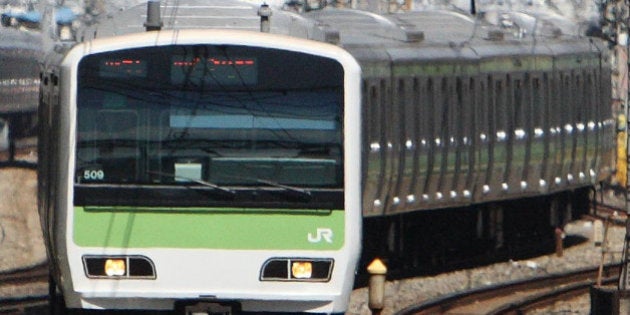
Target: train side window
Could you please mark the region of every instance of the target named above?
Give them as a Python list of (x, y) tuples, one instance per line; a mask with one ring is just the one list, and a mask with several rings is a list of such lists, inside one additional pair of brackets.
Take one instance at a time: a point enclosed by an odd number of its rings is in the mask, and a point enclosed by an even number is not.
[(378, 108), (380, 109), (379, 114), (379, 122), (380, 135), (381, 143), (385, 143), (389, 141), (391, 136), (390, 127), (388, 124), (388, 118), (390, 114), (388, 110), (388, 105), (390, 105), (388, 101), (389, 99), (387, 93), (387, 85), (386, 80), (379, 80), (379, 101)]
[(368, 105), (367, 107), (370, 112), (368, 114), (370, 134), (370, 142), (379, 142), (381, 136), (380, 131), (381, 130), (379, 117), (380, 107), (381, 104), (375, 104), (376, 100), (380, 100), (378, 87), (374, 85), (369, 85), (369, 93), (370, 97), (367, 98)]
[(471, 136), (475, 134), (476, 127), (476, 123), (474, 109), (478, 105), (476, 101), (477, 101), (477, 96), (475, 92), (475, 87), (476, 83), (475, 79), (471, 77), (469, 80), (468, 84), (464, 89), (466, 94), (464, 98), (464, 102), (465, 112), (464, 121), (465, 127), (464, 135)]
[(494, 127), (493, 132), (495, 136), (500, 130), (506, 131), (504, 129), (505, 122), (507, 121), (505, 116), (506, 106), (508, 105), (505, 100), (505, 93), (504, 82), (500, 80), (496, 80), (494, 83), (494, 91), (493, 108), (491, 112), (492, 117), (491, 119), (491, 123)]
[(457, 142), (461, 149), (458, 151), (459, 157), (458, 163), (461, 171), (468, 171), (468, 163), (469, 159), (467, 147), (467, 138), (473, 134), (473, 123), (471, 105), (473, 99), (469, 85), (472, 84), (472, 80), (465, 78), (458, 78), (456, 86), (457, 91), (458, 115), (457, 120), (455, 124), (457, 129)]
[(494, 82), (492, 76), (488, 76), (487, 81), (486, 89), (484, 94), (485, 96), (485, 104), (487, 104), (487, 108), (485, 108), (484, 116), (485, 120), (484, 122), (487, 127), (488, 139), (490, 142), (492, 138), (491, 135), (495, 130), (495, 121), (494, 116), (496, 97), (497, 91), (493, 88)]
[(523, 87), (523, 83), (521, 79), (516, 79), (512, 82), (514, 87), (511, 89), (513, 100), (512, 98), (513, 112), (514, 117), (513, 120), (514, 126), (514, 130), (520, 129), (524, 128), (525, 124), (525, 116), (523, 110), (523, 102), (522, 102), (524, 95)]
[[(422, 117), (431, 117), (433, 112), (434, 102), (436, 102), (435, 96), (433, 80), (429, 77), (426, 82), (425, 87), (426, 92), (424, 94), (424, 98), (422, 104), (425, 106), (422, 106)], [(427, 141), (430, 141), (432, 137), (432, 132), (433, 130), (434, 120), (430, 118), (428, 124), (422, 126), (423, 130), (422, 135), (427, 138)]]
[(440, 110), (436, 111), (436, 121), (440, 122), (440, 125), (436, 125), (435, 133), (436, 137), (440, 137), (444, 140), (446, 139), (449, 133), (449, 129), (450, 127), (449, 123), (450, 109), (451, 105), (450, 98), (452, 95), (451, 91), (449, 91), (449, 86), (447, 78), (442, 78), (441, 82), (440, 105)]
[(479, 91), (476, 95), (476, 104), (474, 112), (477, 129), (477, 133), (476, 136), (479, 140), (483, 140), (482, 135), (488, 135), (488, 128), (487, 115), (489, 102), (488, 99), (488, 90), (487, 86), (488, 82), (485, 80), (481, 79), (477, 82)]
[(530, 133), (533, 131), (533, 119), (534, 121), (533, 115), (534, 111), (532, 105), (532, 93), (531, 78), (529, 74), (527, 74), (524, 79), (523, 88), (524, 92), (522, 101), (523, 107), (524, 127), (527, 132)]
[(596, 103), (597, 93), (597, 87), (594, 83), (593, 77), (593, 73), (588, 73), (586, 77), (586, 88), (588, 91), (586, 97), (587, 102), (585, 111), (586, 117), (584, 118), (585, 122), (595, 121), (597, 114), (596, 116), (597, 101)]
[(397, 94), (392, 96), (397, 102), (394, 115), (394, 122), (399, 121), (393, 124), (394, 129), (398, 133), (393, 135), (393, 140), (397, 140), (399, 144), (403, 147), (406, 140), (413, 136), (410, 126), (412, 126), (411, 120), (414, 114), (409, 114), (405, 115), (405, 113), (411, 113), (411, 111), (407, 111), (406, 104), (410, 104), (409, 103), (408, 85), (405, 78), (399, 78), (397, 81)]
[(418, 93), (423, 94), (422, 85), (420, 79), (416, 77), (413, 80), (411, 94), (413, 99), (409, 103), (413, 108), (412, 123), (414, 135), (413, 139), (415, 141), (420, 138), (422, 134), (422, 130), (420, 125), (422, 112), (422, 95), (418, 95)]
[(456, 98), (455, 103), (456, 107), (455, 114), (456, 116), (453, 122), (454, 126), (456, 129), (456, 136), (458, 141), (460, 141), (464, 135), (468, 134), (466, 128), (466, 124), (461, 122), (467, 121), (466, 118), (465, 100), (467, 97), (467, 95), (463, 95), (468, 91), (465, 89), (463, 81), (461, 77), (456, 78), (455, 95)]
[[(531, 82), (532, 100), (532, 107), (535, 108), (544, 109), (544, 104), (542, 96), (541, 85), (540, 78), (534, 77)], [(544, 130), (544, 124), (545, 110), (537, 110), (532, 112), (535, 114), (532, 118), (533, 118), (533, 124), (534, 128), (540, 128)]]
[(563, 125), (572, 121), (573, 114), (575, 107), (574, 96), (573, 98), (572, 92), (575, 93), (575, 92), (572, 88), (572, 82), (571, 73), (564, 73), (561, 77), (561, 81), (562, 87), (561, 91), (562, 98), (561, 103), (564, 110), (561, 110), (560, 119), (561, 117), (560, 123)]
[(543, 74), (542, 82), (540, 86), (540, 91), (541, 101), (544, 105), (545, 110), (540, 113), (544, 115), (541, 120), (543, 127), (546, 134), (552, 126), (553, 118), (553, 113), (551, 109), (552, 98), (551, 95), (551, 91), (550, 80), (548, 73)]

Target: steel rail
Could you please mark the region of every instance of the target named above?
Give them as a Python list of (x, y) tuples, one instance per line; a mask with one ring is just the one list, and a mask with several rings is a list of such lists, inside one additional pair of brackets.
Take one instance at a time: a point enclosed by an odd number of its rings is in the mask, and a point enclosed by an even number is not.
[[(528, 311), (539, 309), (553, 305), (557, 301), (580, 296), (589, 293), (590, 288), (596, 283), (592, 280), (585, 281), (569, 285), (559, 288), (526, 297), (517, 301), (512, 302), (508, 304), (502, 305), (486, 314), (489, 315), (525, 314)], [(603, 279), (602, 283), (608, 284), (617, 282), (619, 280), (618, 276), (613, 276)]]
[[(509, 299), (508, 296), (512, 295), (516, 292), (525, 292), (530, 291), (529, 296), (542, 295), (541, 292), (550, 291), (548, 288), (556, 288), (558, 291), (562, 286), (566, 287), (588, 281), (589, 286), (594, 284), (598, 273), (598, 267), (592, 267), (564, 273), (544, 276), (517, 281), (455, 293), (434, 299), (417, 303), (401, 310), (396, 313), (398, 315), (409, 315), (414, 314), (418, 315), (429, 314), (448, 314), (458, 308), (471, 307), (479, 309), (486, 303), (490, 303), (495, 299), (494, 306), (489, 306), (490, 310), (500, 310), (506, 305), (512, 304), (520, 299), (524, 301), (526, 297)], [(605, 267), (607, 275), (614, 279), (618, 279), (618, 275), (620, 264), (610, 264)], [(499, 297), (507, 298), (505, 302), (496, 301)], [(489, 311), (484, 311), (480, 313), (486, 314)]]
[[(21, 285), (38, 282), (48, 281), (49, 271), (47, 262), (43, 262), (29, 267), (7, 270), (0, 272), (0, 287), (12, 285)], [(0, 314), (24, 314), (27, 310), (38, 309), (42, 309), (48, 305), (48, 294), (44, 295), (30, 295), (22, 296), (0, 297)]]
[(49, 270), (48, 269), (48, 262), (44, 262), (29, 267), (9, 270), (4, 271), (0, 272), (0, 285), (13, 284), (19, 284), (31, 282), (44, 281), (48, 281)]
[(35, 295), (31, 296), (12, 297), (6, 298), (0, 298), (0, 314), (24, 314), (26, 310), (36, 308), (40, 308), (47, 307), (48, 303), (48, 295)]

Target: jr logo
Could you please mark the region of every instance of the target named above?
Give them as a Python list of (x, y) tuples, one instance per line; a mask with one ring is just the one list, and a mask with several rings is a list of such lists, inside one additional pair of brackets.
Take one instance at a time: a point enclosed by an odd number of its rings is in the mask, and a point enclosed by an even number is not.
[(328, 243), (333, 243), (333, 232), (331, 229), (327, 228), (317, 228), (316, 235), (311, 234), (313, 233), (308, 233), (308, 241), (311, 243), (319, 243), (323, 240), (322, 239), (326, 241)]

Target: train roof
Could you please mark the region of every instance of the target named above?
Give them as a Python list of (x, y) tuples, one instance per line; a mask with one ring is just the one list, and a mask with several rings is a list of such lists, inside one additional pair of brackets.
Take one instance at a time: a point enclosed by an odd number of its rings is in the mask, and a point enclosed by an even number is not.
[[(439, 9), (387, 14), (380, 14), (366, 11), (328, 6), (323, 9), (300, 13), (271, 7), (270, 32), (285, 35), (332, 43), (348, 50), (361, 62), (377, 62), (387, 60), (457, 60), (477, 59), (501, 55), (528, 55), (534, 54), (553, 55), (597, 51), (596, 47), (581, 34), (579, 25), (551, 14), (501, 11), (483, 12), (475, 16), (460, 11)], [(174, 5), (169, 2), (161, 4), (161, 16), (164, 29), (188, 29), (203, 28), (244, 30), (259, 32), (261, 28), (260, 7), (248, 2), (229, 0), (181, 0)], [(78, 40), (83, 41), (97, 38), (145, 31), (144, 25), (147, 15), (147, 5), (139, 5), (120, 12), (77, 32)]]

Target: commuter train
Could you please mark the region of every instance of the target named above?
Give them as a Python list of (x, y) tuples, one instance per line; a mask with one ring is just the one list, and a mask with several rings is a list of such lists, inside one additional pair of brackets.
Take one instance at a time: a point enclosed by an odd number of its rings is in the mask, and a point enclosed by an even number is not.
[[(13, 29), (2, 29), (0, 33), (0, 78), (0, 119), (4, 119), (6, 123), (2, 132), (2, 141), (7, 144), (17, 138), (31, 136), (36, 132), (36, 116), (38, 103), (39, 79), (39, 69), (38, 60), (42, 57), (41, 38), (39, 34), (30, 32), (23, 32)], [(0, 145), (1, 150), (4, 145)]]
[(39, 210), (51, 264), (51, 288), (56, 312), (64, 308), (127, 309), (182, 309), (187, 312), (345, 312), (361, 247), (362, 219), (386, 217), (542, 195), (590, 187), (600, 179), (612, 146), (613, 121), (610, 106), (610, 68), (605, 42), (578, 34), (546, 17), (517, 13), (477, 16), (440, 10), (385, 14), (331, 7), (298, 12), (228, 0), (183, 0), (169, 6), (154, 2), (122, 11), (95, 25), (73, 31), (74, 38), (56, 37), (56, 45), (43, 62), (39, 114)]

